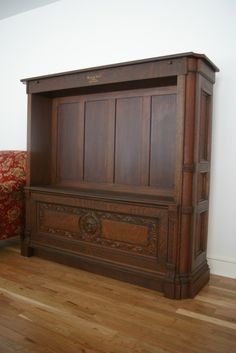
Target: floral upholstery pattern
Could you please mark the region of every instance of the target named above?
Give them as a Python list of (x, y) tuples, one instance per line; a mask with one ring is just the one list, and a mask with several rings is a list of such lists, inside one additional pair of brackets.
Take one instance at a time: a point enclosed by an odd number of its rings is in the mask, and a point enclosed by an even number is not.
[(24, 226), (25, 203), (24, 200), (24, 189), (26, 177), (26, 151), (0, 151), (0, 239), (4, 239), (22, 234)]

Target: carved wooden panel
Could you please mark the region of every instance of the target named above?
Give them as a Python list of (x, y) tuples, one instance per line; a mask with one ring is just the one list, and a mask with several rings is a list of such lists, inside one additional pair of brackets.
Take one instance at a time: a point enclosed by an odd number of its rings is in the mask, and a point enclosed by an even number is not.
[(87, 209), (68, 206), (43, 203), (38, 203), (38, 212), (39, 218), (38, 231), (44, 233), (92, 243), (138, 254), (153, 256), (157, 257), (158, 242), (159, 222), (158, 218), (145, 217), (123, 214), (109, 212), (93, 211)]

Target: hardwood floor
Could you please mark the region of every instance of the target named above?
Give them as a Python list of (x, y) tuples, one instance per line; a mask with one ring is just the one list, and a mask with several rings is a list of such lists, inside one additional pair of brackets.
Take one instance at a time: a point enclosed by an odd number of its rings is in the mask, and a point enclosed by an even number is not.
[(36, 257), (24, 258), (20, 256), (18, 244), (3, 242), (0, 246), (0, 353), (164, 353), (236, 353), (236, 280), (212, 275), (210, 283), (192, 300), (170, 300), (153, 291), (41, 259)]

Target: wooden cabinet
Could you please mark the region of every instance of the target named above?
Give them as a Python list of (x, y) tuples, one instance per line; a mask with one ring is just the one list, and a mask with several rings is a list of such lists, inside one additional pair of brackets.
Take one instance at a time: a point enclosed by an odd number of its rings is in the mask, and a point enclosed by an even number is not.
[(181, 54), (45, 76), (21, 80), (27, 84), (28, 102), (28, 171), (26, 193), (26, 222), (25, 233), (22, 239), (22, 255), (29, 256), (34, 254), (70, 264), (88, 270), (161, 291), (169, 298), (184, 298), (194, 296), (208, 280), (209, 272), (206, 257), (210, 162), (212, 90), (217, 67), (204, 55), (192, 53)]

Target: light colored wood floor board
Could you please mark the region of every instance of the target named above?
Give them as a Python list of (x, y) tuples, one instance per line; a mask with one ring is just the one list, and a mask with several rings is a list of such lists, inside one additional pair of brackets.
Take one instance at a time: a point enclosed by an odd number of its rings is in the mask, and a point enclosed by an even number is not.
[(24, 258), (19, 255), (19, 245), (10, 243), (0, 247), (0, 353), (10, 353), (14, 352), (27, 353), (145, 353), (234, 353), (236, 345), (236, 315), (235, 311), (236, 301), (234, 294), (236, 280), (230, 279), (227, 287), (228, 279), (213, 275), (210, 282), (194, 299), (182, 300), (171, 300), (163, 297), (160, 293), (143, 288), (34, 257), (30, 258)]

